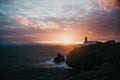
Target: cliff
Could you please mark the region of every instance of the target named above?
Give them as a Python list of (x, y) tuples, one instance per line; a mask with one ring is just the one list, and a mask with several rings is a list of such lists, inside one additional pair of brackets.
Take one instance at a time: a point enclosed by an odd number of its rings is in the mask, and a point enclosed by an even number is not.
[(66, 62), (69, 66), (73, 67), (73, 68), (75, 71), (75, 75), (71, 76), (68, 80), (120, 80), (120, 43), (100, 43), (102, 44), (97, 44), (93, 45), (85, 46), (75, 48), (71, 51), (70, 52), (67, 56), (67, 58)]
[(116, 63), (120, 63), (120, 43), (103, 43), (99, 44), (91, 45), (79, 47), (74, 48), (72, 51), (71, 50), (67, 56), (67, 58), (66, 63), (70, 66), (74, 68), (88, 70), (93, 68), (97, 66), (99, 66), (105, 63), (116, 64)]

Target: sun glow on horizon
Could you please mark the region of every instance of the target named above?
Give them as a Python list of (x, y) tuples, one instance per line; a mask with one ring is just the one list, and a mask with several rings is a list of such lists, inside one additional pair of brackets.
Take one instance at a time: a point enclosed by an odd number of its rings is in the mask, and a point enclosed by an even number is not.
[(51, 41), (47, 40), (49, 41), (35, 41), (35, 43), (46, 43), (55, 44), (53, 43), (58, 44), (81, 44), (83, 42), (77, 41), (74, 40), (74, 36), (70, 35), (61, 35), (63, 36), (55, 37), (54, 40), (49, 40)]
[(59, 38), (61, 39), (57, 40), (59, 43), (67, 44), (69, 44), (73, 43), (73, 37), (71, 36), (66, 35)]
[(66, 42), (54, 41), (37, 41), (34, 43), (41, 43), (45, 44), (43, 43), (50, 44), (82, 44), (84, 42), (76, 42), (78, 41), (74, 42), (76, 41), (72, 42)]

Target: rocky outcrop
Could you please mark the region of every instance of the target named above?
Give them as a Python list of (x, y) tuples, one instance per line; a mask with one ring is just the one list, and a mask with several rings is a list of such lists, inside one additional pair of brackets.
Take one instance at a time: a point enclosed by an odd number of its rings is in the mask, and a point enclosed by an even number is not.
[(57, 63), (59, 63), (65, 61), (64, 55), (63, 57), (59, 52), (57, 55), (58, 56), (54, 58), (54, 62)]
[(87, 70), (95, 68), (97, 66), (99, 66), (105, 64), (105, 63), (114, 64), (120, 63), (120, 43), (100, 43), (102, 44), (98, 44), (85, 46), (75, 48), (71, 51), (70, 52), (67, 56), (66, 63), (71, 67), (79, 69)]

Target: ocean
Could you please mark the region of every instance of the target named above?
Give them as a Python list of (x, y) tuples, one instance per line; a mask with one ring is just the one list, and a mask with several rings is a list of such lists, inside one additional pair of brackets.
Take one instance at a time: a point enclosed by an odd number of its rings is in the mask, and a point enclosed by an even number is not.
[(11, 45), (0, 45), (0, 80), (65, 80), (71, 76), (72, 75), (71, 72), (72, 69), (68, 66), (64, 62), (56, 64), (53, 62), (53, 58), (57, 56), (55, 55), (60, 52), (62, 55), (66, 56), (69, 52), (70, 50), (79, 45), (69, 45), (51, 44), (36, 44), (18, 45), (13, 45), (9, 44)]
[(57, 56), (55, 55), (60, 52), (62, 55), (66, 56), (69, 52), (71, 50), (75, 47), (79, 45), (69, 45), (65, 44), (67, 45), (57, 44), (28, 44), (26, 45), (1, 45), (0, 48), (0, 66), (1, 68), (14, 67), (25, 66), (40, 67), (67, 67), (65, 63), (55, 64), (53, 62), (53, 58)]

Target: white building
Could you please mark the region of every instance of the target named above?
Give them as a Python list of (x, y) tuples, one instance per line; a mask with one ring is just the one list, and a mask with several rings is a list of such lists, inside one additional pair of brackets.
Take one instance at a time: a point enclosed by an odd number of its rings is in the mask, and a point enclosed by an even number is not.
[(85, 42), (84, 40), (83, 45), (90, 45), (97, 44), (99, 42), (97, 41), (88, 41), (87, 37), (85, 37)]

